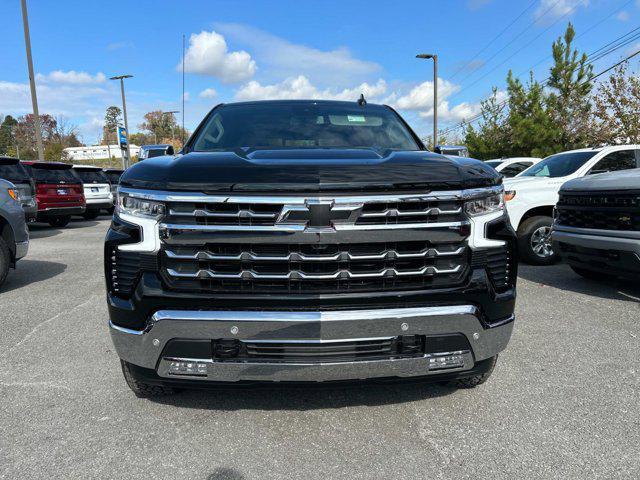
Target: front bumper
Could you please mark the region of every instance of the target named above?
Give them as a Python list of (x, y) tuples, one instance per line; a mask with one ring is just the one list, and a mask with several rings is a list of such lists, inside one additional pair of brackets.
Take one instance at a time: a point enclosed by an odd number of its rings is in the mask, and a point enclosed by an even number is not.
[[(110, 324), (111, 335), (117, 352), (121, 359), (143, 368), (154, 370), (159, 377), (173, 381), (182, 379), (189, 380), (219, 382), (268, 381), (283, 382), (314, 382), (384, 378), (402, 378), (457, 373), (472, 370), (477, 363), (494, 356), (506, 347), (511, 335), (514, 317), (510, 316), (488, 328), (482, 321), (479, 309), (470, 305), (453, 306), (314, 312), (268, 311), (194, 311), (166, 310), (156, 312), (142, 331), (132, 330)], [(207, 358), (176, 358), (163, 356), (163, 350), (171, 339), (186, 339), (196, 341), (230, 338), (240, 340), (326, 343), (406, 335), (424, 335), (428, 344), (430, 338), (445, 334), (463, 334), (470, 348), (456, 352), (463, 360), (461, 365), (446, 369), (430, 370), (433, 357), (453, 352), (432, 352), (416, 357), (315, 363), (254, 361)], [(206, 374), (178, 376), (169, 373), (169, 364), (176, 360), (197, 362), (206, 365)]]
[(580, 268), (628, 278), (635, 280), (640, 272), (640, 232), (627, 232), (586, 229), (558, 226), (554, 226), (552, 237), (554, 248), (569, 265)]

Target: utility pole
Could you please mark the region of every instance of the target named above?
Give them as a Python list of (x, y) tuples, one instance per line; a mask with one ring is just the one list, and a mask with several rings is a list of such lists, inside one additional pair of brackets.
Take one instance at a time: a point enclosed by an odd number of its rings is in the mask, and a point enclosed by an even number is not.
[(437, 116), (438, 100), (438, 58), (437, 54), (418, 54), (415, 58), (424, 59), (433, 59), (434, 62), (433, 77), (434, 75), (433, 84), (434, 91), (433, 96), (434, 99), (433, 104), (434, 115), (433, 126), (433, 144), (434, 148), (438, 144), (437, 139), (438, 131), (437, 124), (438, 120)]
[(126, 170), (131, 164), (130, 146), (129, 137), (128, 121), (126, 107), (126, 103), (124, 87), (124, 78), (131, 78), (134, 76), (126, 74), (126, 75), (115, 76), (110, 78), (110, 80), (120, 80), (121, 93), (123, 108), (123, 113), (124, 119), (125, 129), (127, 136), (127, 144), (126, 148), (127, 154), (127, 159), (124, 166)]
[(42, 141), (41, 124), (41, 120), (39, 114), (36, 90), (32, 57), (28, 18), (26, 0), (21, 0), (22, 13), (27, 59), (29, 75), (31, 96), (34, 116), (35, 134), (38, 154), (38, 158), (41, 162), (44, 160), (44, 153)]

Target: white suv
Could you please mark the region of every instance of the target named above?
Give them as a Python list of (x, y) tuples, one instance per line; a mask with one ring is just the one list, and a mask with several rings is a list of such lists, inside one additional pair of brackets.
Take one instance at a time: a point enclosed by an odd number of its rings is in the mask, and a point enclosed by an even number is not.
[(553, 210), (558, 200), (558, 193), (561, 187), (566, 181), (587, 175), (635, 168), (640, 167), (640, 145), (625, 145), (575, 150), (551, 155), (513, 178), (504, 179), (506, 205), (513, 227), (517, 232), (520, 255), (523, 260), (536, 265), (548, 265), (559, 259), (557, 253), (553, 251), (551, 243), (551, 227), (553, 220)]
[(83, 216), (87, 221), (96, 218), (102, 210), (110, 211), (113, 206), (113, 196), (109, 179), (100, 167), (81, 165), (74, 165), (73, 170), (75, 174), (83, 183), (84, 194), (86, 201), (86, 210)]

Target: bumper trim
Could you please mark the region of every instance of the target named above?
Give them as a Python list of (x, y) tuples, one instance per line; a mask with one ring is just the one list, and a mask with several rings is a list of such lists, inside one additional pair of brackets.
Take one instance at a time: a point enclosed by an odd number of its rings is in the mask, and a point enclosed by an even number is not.
[[(473, 368), (474, 363), (494, 356), (507, 346), (514, 324), (513, 320), (487, 330), (483, 327), (478, 309), (471, 305), (339, 311), (198, 311), (160, 310), (152, 316), (144, 330), (139, 331), (116, 326), (110, 322), (111, 335), (118, 355), (127, 362), (149, 369), (155, 369), (162, 378), (168, 378), (161, 354), (168, 341), (175, 338), (195, 339), (237, 338), (241, 340), (324, 341), (406, 335), (433, 335), (461, 333), (466, 336), (472, 349), (468, 354), (460, 371)], [(421, 357), (349, 362), (323, 363), (311, 365), (296, 363), (249, 363), (212, 360), (206, 380), (231, 382), (248, 380), (267, 381), (321, 381), (389, 377), (424, 376), (441, 372), (428, 370), (429, 356)]]

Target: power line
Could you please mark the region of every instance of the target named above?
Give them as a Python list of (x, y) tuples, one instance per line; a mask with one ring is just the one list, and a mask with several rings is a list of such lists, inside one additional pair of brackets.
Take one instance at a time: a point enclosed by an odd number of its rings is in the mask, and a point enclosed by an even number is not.
[[(626, 62), (632, 58), (640, 54), (640, 49), (634, 53), (629, 55), (620, 61), (604, 70), (599, 72), (591, 77), (589, 81), (591, 81), (597, 78), (614, 69), (620, 65)], [(459, 123), (442, 131), (443, 135), (450, 132), (457, 130), (478, 120), (483, 116), (481, 112), (470, 119)], [(508, 100), (499, 103), (498, 106), (501, 107), (505, 106), (508, 102)], [(541, 85), (543, 86), (547, 84), (549, 79), (548, 77)]]
[(577, 7), (577, 4), (564, 14), (556, 19), (553, 23), (537, 35), (527, 43), (518, 49), (514, 52), (508, 57), (501, 62), (490, 70), (470, 84), (466, 86), (449, 97), (449, 99), (453, 98), (477, 84), (504, 64), (533, 43), (552, 28), (560, 21), (564, 19), (567, 16), (573, 13)]
[[(611, 11), (611, 12), (604, 17), (587, 28), (578, 35), (576, 36), (576, 40), (582, 37), (596, 28), (609, 19), (614, 15), (636, 0), (627, 0), (624, 4)], [(516, 77), (518, 78), (525, 73), (534, 69), (542, 63), (551, 58), (552, 58), (552, 54), (549, 54), (542, 59), (537, 62), (531, 67), (519, 73)], [(596, 53), (597, 52), (592, 52), (592, 55)]]
[[(595, 62), (631, 43), (640, 37), (640, 32), (634, 33), (635, 31), (640, 30), (640, 26), (625, 34), (620, 36), (588, 55), (588, 60), (587, 65), (591, 65)], [(447, 128), (442, 131), (443, 134), (459, 129), (465, 125), (473, 123), (481, 118), (482, 114), (480, 113), (473, 116), (469, 119)], [(549, 76), (540, 84), (544, 87), (548, 82), (550, 78)], [(500, 108), (509, 102), (505, 100), (498, 105)], [(613, 68), (626, 61), (632, 57), (630, 57), (613, 66)], [(606, 70), (591, 78), (592, 79), (596, 78), (606, 72)], [(602, 50), (609, 45), (611, 47), (605, 51)], [(601, 53), (594, 55), (597, 52)], [(629, 37), (632, 33), (633, 35)]]
[(471, 65), (480, 55), (486, 51), (489, 46), (490, 46), (508, 30), (512, 26), (529, 10), (537, 3), (537, 0), (533, 0), (517, 17), (502, 30), (479, 51), (467, 62), (460, 66), (449, 78), (450, 81), (467, 66)]
[[(510, 46), (517, 40), (529, 31), (533, 25), (542, 18), (560, 3), (561, 0), (558, 0), (551, 5), (539, 16), (530, 23), (521, 31), (501, 48), (492, 55), (486, 60), (485, 65), (487, 64), (506, 49)], [(478, 70), (471, 72), (466, 76), (462, 79), (460, 83), (462, 84), (469, 78), (475, 74)], [(489, 73), (495, 69), (494, 67)], [(487, 75), (485, 75), (480, 78), (483, 78)], [(572, 10), (576, 8), (575, 5)]]

